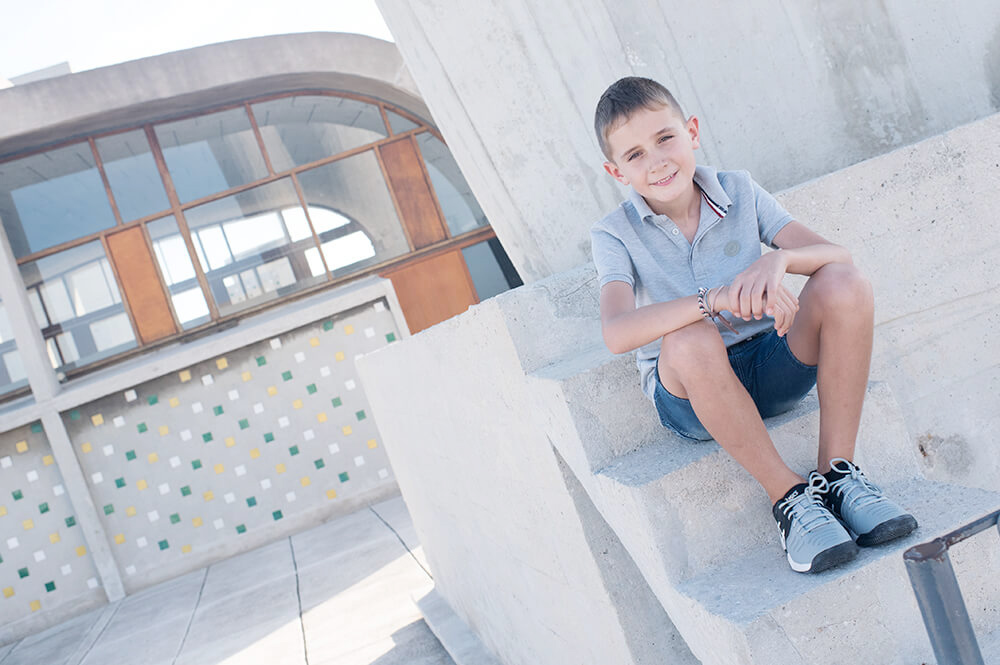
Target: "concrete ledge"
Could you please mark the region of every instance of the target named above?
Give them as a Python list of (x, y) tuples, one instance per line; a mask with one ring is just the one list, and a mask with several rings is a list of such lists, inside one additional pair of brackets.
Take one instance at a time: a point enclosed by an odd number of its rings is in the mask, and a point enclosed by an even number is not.
[(433, 590), (415, 601), (428, 626), (457, 665), (502, 665), (484, 646), (478, 638), (454, 612), (441, 595)]

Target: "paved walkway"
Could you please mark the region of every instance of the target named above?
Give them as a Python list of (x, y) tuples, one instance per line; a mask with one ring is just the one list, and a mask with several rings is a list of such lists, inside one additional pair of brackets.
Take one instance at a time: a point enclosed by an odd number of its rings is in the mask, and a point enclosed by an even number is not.
[(403, 500), (396, 498), (151, 588), (0, 649), (1, 665), (455, 665), (422, 620), (411, 598), (429, 591), (432, 583)]

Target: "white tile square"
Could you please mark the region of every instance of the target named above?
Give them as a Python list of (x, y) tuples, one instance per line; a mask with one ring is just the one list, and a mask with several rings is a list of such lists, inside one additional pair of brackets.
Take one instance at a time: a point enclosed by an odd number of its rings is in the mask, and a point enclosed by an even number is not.
[(214, 377), (210, 374), (206, 374), (201, 377), (201, 381), (204, 386), (208, 386), (214, 384)]
[(224, 526), (224, 521), (220, 518), (218, 518), (213, 521), (213, 525), (216, 530), (221, 530)]
[(235, 496), (232, 492), (224, 494), (224, 499), (227, 504), (232, 503), (235, 501)]
[(263, 404), (258, 402), (253, 405), (253, 410), (255, 414), (259, 414), (263, 413), (264, 409), (264, 408)]
[(287, 502), (293, 502), (297, 499), (296, 498), (295, 492), (291, 491), (286, 493), (285, 497)]
[[(134, 565), (130, 565), (125, 568), (125, 570), (126, 574), (130, 576), (134, 575), (137, 571), (136, 567)], [(88, 580), (88, 584), (89, 586), (89, 582)]]
[(270, 479), (265, 478), (260, 481), (260, 485), (262, 489), (266, 490), (270, 488), (271, 487), (271, 483)]
[(65, 487), (60, 484), (58, 484), (53, 487), (53, 492), (55, 496), (62, 496), (65, 492)]
[(136, 541), (136, 543), (139, 548), (143, 548), (147, 546), (148, 542), (146, 538), (142, 536), (140, 536)]
[(354, 390), (356, 386), (356, 382), (352, 379), (348, 379), (350, 380), (345, 381), (345, 388), (348, 390)]
[(306, 357), (304, 353), (300, 351), (301, 352), (296, 352), (294, 355), (294, 359), (295, 359), (297, 363), (301, 363), (305, 361)]
[(60, 571), (63, 576), (69, 576), (72, 572), (72, 568), (70, 564), (65, 564), (60, 567)]
[(38, 480), (39, 476), (38, 472), (35, 470), (31, 470), (26, 473), (26, 477), (29, 482), (34, 482)]
[(45, 552), (41, 550), (33, 552), (34, 561), (41, 562), (47, 559)]
[(315, 433), (312, 429), (308, 429), (303, 432), (303, 436), (304, 440), (309, 441), (313, 440), (315, 437)]
[(246, 468), (244, 465), (240, 465), (235, 468), (235, 472), (238, 477), (240, 477), (246, 474)]
[(163, 483), (158, 486), (158, 490), (161, 495), (167, 495), (170, 491), (170, 487), (168, 483)]
[(0, 468), (4, 468), (4, 469), (12, 467), (12, 460), (10, 456), (6, 456), (0, 459)]
[(374, 311), (378, 312), (382, 312), (386, 310), (384, 302), (380, 301), (378, 301), (374, 303), (373, 307)]
[(320, 371), (320, 375), (323, 377), (329, 377), (331, 373), (330, 367), (326, 366), (322, 366), (319, 371)]
[(386, 479), (389, 475), (389, 471), (385, 468), (383, 468), (378, 471), (378, 475), (380, 479)]
[(150, 522), (154, 523), (159, 520), (159, 516), (158, 511), (154, 510), (147, 513), (147, 517)]
[(100, 472), (95, 472), (92, 476), (92, 482), (95, 484), (99, 484), (104, 481), (103, 474)]
[(191, 440), (192, 436), (192, 434), (190, 430), (185, 429), (180, 432), (180, 437), (182, 441), (187, 441)]
[(204, 409), (201, 402), (194, 402), (191, 406), (192, 412), (196, 414), (202, 413)]
[[(98, 581), (96, 578), (92, 577), (87, 580), (87, 584), (88, 588), (93, 589), (98, 587)], [(131, 567), (134, 571), (134, 566), (130, 566)]]
[(339, 453), (340, 449), (338, 444), (334, 443), (328, 445), (328, 449), (331, 454), (335, 454)]
[(239, 399), (239, 394), (238, 390), (234, 389), (228, 392), (228, 396), (230, 400), (231, 401), (235, 401)]
[(13, 550), (19, 547), (19, 541), (17, 537), (14, 537), (7, 539), (6, 543), (9, 550)]
[(116, 428), (120, 428), (125, 425), (125, 421), (124, 417), (120, 416), (115, 416), (112, 421)]
[(174, 456), (169, 459), (169, 462), (172, 468), (176, 468), (180, 466), (181, 462), (180, 458), (178, 456)]
[(279, 417), (278, 422), (279, 427), (283, 428), (287, 428), (290, 424), (290, 419), (284, 416), (280, 416), (282, 417)]
[(363, 466), (365, 463), (364, 457), (362, 456), (357, 456), (354, 458), (354, 462), (357, 467)]
[(114, 446), (110, 444), (109, 444), (102, 447), (102, 451), (105, 456), (111, 456), (114, 452)]
[(137, 394), (134, 389), (130, 389), (124, 392), (124, 397), (127, 402), (131, 402), (137, 400)]
[(368, 327), (364, 329), (364, 334), (366, 338), (370, 338), (374, 337), (375, 333), (375, 332), (374, 328), (370, 327)]
[(281, 348), (282, 344), (280, 339), (278, 338), (274, 338), (270, 340), (270, 345), (272, 349), (276, 350), (280, 348)]

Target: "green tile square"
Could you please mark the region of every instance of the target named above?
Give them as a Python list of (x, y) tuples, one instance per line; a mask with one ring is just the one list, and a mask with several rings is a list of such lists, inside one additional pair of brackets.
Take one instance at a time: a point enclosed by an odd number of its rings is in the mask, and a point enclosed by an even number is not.
[(196, 459), (191, 462), (192, 469), (195, 470), (202, 468), (202, 463), (200, 459)]
[(38, 506), (40, 514), (44, 514), (48, 512), (49, 512), (50, 508), (48, 503), (47, 502), (43, 502)]
[(169, 515), (169, 519), (171, 523), (171, 524), (175, 524), (180, 523), (181, 519), (177, 513), (176, 513)]
[(257, 505), (257, 501), (255, 497), (250, 497), (245, 500), (249, 508), (250, 507), (254, 507)]
[(12, 492), (12, 496), (15, 501), (21, 500), (23, 498), (23, 494), (21, 490), (17, 489)]
[(281, 376), (284, 381), (288, 381), (292, 379), (293, 377), (291, 372), (287, 370), (283, 372), (282, 372)]
[(42, 424), (37, 421), (31, 424), (30, 429), (32, 433), (41, 433), (43, 430)]
[(76, 521), (74, 516), (70, 516), (66, 518), (65, 519), (65, 523), (68, 529), (76, 525)]
[(339, 396), (332, 399), (331, 402), (334, 408), (339, 407), (342, 405), (342, 401), (340, 397)]
[(126, 486), (126, 482), (124, 478), (120, 477), (115, 480), (115, 483), (116, 487), (120, 489), (125, 487)]
[(244, 418), (239, 420), (238, 423), (241, 430), (244, 430), (250, 427), (248, 420), (248, 419)]
[(270, 443), (274, 440), (274, 436), (272, 432), (268, 432), (263, 435), (263, 437), (266, 443)]
[(29, 572), (28, 568), (24, 567), (17, 570), (18, 574), (21, 579), (25, 578), (29, 576)]
[(294, 445), (289, 448), (289, 452), (291, 456), (295, 456), (299, 454), (299, 450), (298, 446)]
[(238, 534), (242, 534), (246, 532), (246, 528), (244, 524), (241, 524), (236, 526), (236, 530)]
[(212, 441), (213, 440), (213, 436), (211, 432), (207, 432), (202, 435), (203, 442), (208, 443)]
[(362, 421), (366, 419), (366, 414), (364, 410), (358, 410), (355, 415), (358, 421)]
[(338, 477), (341, 483), (347, 482), (349, 480), (349, 476), (348, 472), (341, 472)]
[(75, 409), (70, 412), (70, 418), (73, 422), (74, 421), (80, 420), (81, 416), (80, 411)]
[(148, 405), (153, 406), (151, 405), (156, 405), (158, 402), (158, 396), (154, 394), (148, 397), (147, 400)]
[(325, 463), (323, 459), (318, 459), (314, 461), (314, 464), (316, 469), (322, 469), (325, 467)]
[(114, 509), (113, 504), (108, 504), (103, 507), (104, 514), (106, 515), (110, 515), (114, 513)]
[(44, 584), (45, 588), (47, 592), (51, 592), (55, 590), (56, 588), (54, 581), (51, 581)]
[(137, 429), (139, 433), (144, 433), (149, 430), (148, 429), (147, 425), (144, 423), (140, 423), (137, 425)]
[(272, 516), (275, 522), (279, 520), (282, 519), (283, 515), (281, 510), (277, 510), (272, 513)]
[(334, 322), (331, 320), (329, 320), (324, 322), (322, 327), (324, 331), (328, 331), (332, 330), (334, 326)]
[(306, 388), (308, 393), (311, 394), (315, 394), (318, 390), (316, 385), (314, 384), (309, 384)]
[(217, 416), (222, 415), (224, 411), (223, 412), (223, 407), (220, 405), (216, 405), (218, 406), (213, 407), (213, 413)]
[(191, 495), (192, 492), (190, 486), (186, 485), (180, 488), (182, 496), (187, 496)]
[(137, 457), (137, 456), (134, 450), (128, 450), (125, 455), (127, 460), (130, 461), (134, 461)]
[(395, 333), (390, 333), (385, 334), (385, 336), (387, 343), (391, 343), (397, 340), (396, 339)]
[(165, 539), (158, 542), (159, 549), (162, 551), (168, 549), (169, 545), (168, 541)]
[(256, 362), (258, 367), (266, 365), (266, 358), (263, 356), (259, 356), (257, 357), (256, 358)]

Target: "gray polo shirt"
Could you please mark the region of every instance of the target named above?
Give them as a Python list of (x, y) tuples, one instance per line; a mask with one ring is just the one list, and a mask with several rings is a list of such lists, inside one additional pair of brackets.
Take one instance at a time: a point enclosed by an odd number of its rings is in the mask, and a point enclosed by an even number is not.
[[(703, 193), (699, 224), (693, 243), (689, 242), (668, 216), (653, 213), (643, 198), (631, 188), (628, 200), (592, 227), (592, 251), (601, 287), (611, 281), (622, 281), (633, 287), (637, 307), (696, 294), (699, 287), (712, 287), (727, 284), (762, 255), (761, 243), (771, 246), (775, 235), (793, 218), (771, 195), (759, 186), (746, 171), (717, 171), (712, 167), (698, 165), (693, 178)], [(658, 339), (636, 351), (643, 391), (652, 399), (655, 386), (654, 374), (660, 343)], [(739, 332), (735, 334), (721, 326), (717, 326), (727, 347), (763, 330), (773, 328), (773, 318), (745, 321), (726, 315)]]

